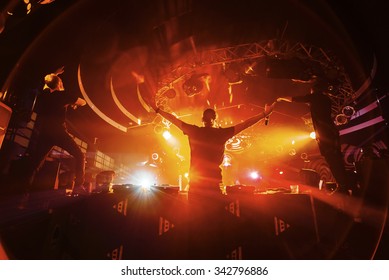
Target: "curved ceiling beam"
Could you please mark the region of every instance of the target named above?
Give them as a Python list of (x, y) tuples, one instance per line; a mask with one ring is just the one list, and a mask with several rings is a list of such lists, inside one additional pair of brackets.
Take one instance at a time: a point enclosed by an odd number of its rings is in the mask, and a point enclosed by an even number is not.
[(124, 126), (118, 123), (106, 115), (99, 109), (96, 107), (87, 94), (83, 85), (81, 77), (81, 72), (80, 65), (79, 63), (78, 70), (78, 84), (82, 95), (90, 107), (98, 116), (109, 124), (118, 129), (124, 132), (127, 132), (127, 127)]
[(112, 77), (111, 76), (110, 83), (110, 88), (112, 97), (115, 103), (121, 112), (130, 119), (134, 122), (138, 124), (140, 124), (140, 122), (139, 118), (138, 118), (129, 112), (122, 104), (117, 97), (117, 96), (114, 90), (113, 85)]

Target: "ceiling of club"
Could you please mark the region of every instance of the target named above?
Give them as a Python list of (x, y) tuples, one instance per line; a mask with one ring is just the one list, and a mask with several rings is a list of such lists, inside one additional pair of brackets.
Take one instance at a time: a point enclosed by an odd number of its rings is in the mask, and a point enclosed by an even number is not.
[[(289, 79), (273, 78), (266, 76), (266, 63), (264, 57), (270, 53), (261, 48), (271, 48), (281, 50), (280, 45), (286, 44), (288, 50), (297, 44), (303, 48), (319, 50), (331, 60), (336, 58), (350, 79), (352, 90), (357, 90), (366, 79), (373, 64), (372, 45), (361, 43), (370, 30), (356, 18), (363, 17), (363, 5), (359, 3), (355, 13), (346, 3), (338, 4), (334, 1), (301, 1), (287, 0), (263, 1), (253, 0), (207, 1), (203, 0), (127, 1), (120, 0), (102, 1), (64, 1), (58, 0), (46, 5), (35, 5), (26, 17), (24, 3), (14, 7), (12, 16), (2, 17), (4, 29), (0, 37), (2, 58), (9, 63), (1, 71), (5, 89), (16, 95), (28, 95), (29, 90), (41, 87), (43, 75), (65, 65), (63, 77), (66, 90), (79, 96), (89, 99), (89, 106), (70, 113), (71, 128), (90, 143), (99, 138), (100, 149), (114, 153), (131, 151), (153, 135), (155, 123), (159, 121), (153, 113), (149, 113), (145, 104), (155, 98), (170, 110), (190, 122), (199, 124), (200, 114), (207, 107), (216, 107), (224, 119), (229, 118), (233, 123), (263, 110), (263, 106), (279, 96), (301, 94), (307, 92), (309, 86), (295, 83)], [(309, 110), (303, 105), (286, 106), (280, 103), (272, 117), (273, 124), (304, 125), (301, 119)], [(191, 77), (199, 77), (201, 82), (189, 93), (187, 81)], [(146, 82), (139, 93), (134, 74), (143, 75)], [(250, 60), (247, 51), (254, 53)], [(18, 67), (10, 67), (17, 61)], [(226, 57), (216, 57), (222, 53)], [(251, 46), (259, 47), (252, 51)]]

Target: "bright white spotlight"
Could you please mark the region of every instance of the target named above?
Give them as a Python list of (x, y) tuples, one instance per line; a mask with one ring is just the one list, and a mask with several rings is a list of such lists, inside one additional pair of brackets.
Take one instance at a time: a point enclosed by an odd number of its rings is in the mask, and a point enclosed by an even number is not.
[(149, 190), (151, 187), (152, 186), (156, 184), (157, 178), (156, 174), (154, 174), (154, 172), (143, 170), (136, 170), (132, 175), (130, 179), (133, 183), (135, 185), (141, 186), (141, 188), (145, 190)]
[(260, 176), (258, 172), (256, 171), (252, 171), (252, 173), (251, 171), (249, 175), (250, 177), (251, 178), (255, 180), (259, 178), (260, 178)]
[(311, 140), (312, 139), (316, 139), (316, 133), (315, 132), (311, 132), (310, 135)]
[(171, 138), (172, 136), (170, 132), (166, 130), (165, 130), (162, 135), (165, 139), (166, 140), (172, 139)]
[(152, 182), (146, 179), (144, 180), (142, 180), (141, 185), (142, 192), (143, 191), (149, 191), (151, 190)]
[(222, 166), (227, 167), (231, 166), (232, 165), (231, 162), (232, 159), (230, 155), (226, 154), (225, 154), (223, 158)]

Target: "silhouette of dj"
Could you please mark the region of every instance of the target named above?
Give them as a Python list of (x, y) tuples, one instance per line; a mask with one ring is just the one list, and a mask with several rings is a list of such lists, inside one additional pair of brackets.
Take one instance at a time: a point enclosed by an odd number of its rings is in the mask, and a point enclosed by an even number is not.
[(324, 78), (314, 77), (308, 81), (300, 81), (306, 83), (308, 82), (312, 84), (310, 93), (305, 95), (291, 97), (287, 96), (278, 98), (277, 102), (285, 101), (290, 102), (307, 103), (310, 107), (312, 121), (316, 136), (316, 140), (321, 154), (325, 159), (337, 183), (337, 192), (345, 193), (347, 194), (349, 189), (351, 190), (355, 188), (345, 168), (340, 142), (339, 132), (331, 116), (331, 109), (332, 103), (328, 93), (332, 86), (331, 81)]
[(210, 196), (221, 194), (222, 173), (220, 166), (222, 164), (225, 146), (226, 141), (237, 134), (258, 122), (262, 119), (270, 115), (274, 107), (275, 103), (270, 106), (266, 106), (265, 111), (250, 118), (245, 121), (234, 126), (223, 128), (216, 126), (217, 115), (214, 109), (209, 108), (204, 111), (202, 118), (203, 126), (201, 127), (191, 124), (185, 123), (175, 116), (158, 108), (155, 104), (151, 106), (156, 112), (182, 130), (184, 134), (188, 136), (190, 148), (190, 167), (189, 198), (193, 195)]

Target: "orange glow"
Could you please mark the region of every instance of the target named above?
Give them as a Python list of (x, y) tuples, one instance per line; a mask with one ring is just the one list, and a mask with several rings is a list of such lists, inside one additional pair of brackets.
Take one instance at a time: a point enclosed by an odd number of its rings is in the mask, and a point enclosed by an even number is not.
[(258, 172), (256, 171), (252, 171), (251, 173), (250, 171), (250, 176), (252, 179), (256, 179), (260, 178), (260, 176)]
[(172, 138), (172, 136), (170, 132), (166, 130), (165, 130), (162, 135), (166, 140), (168, 140)]

